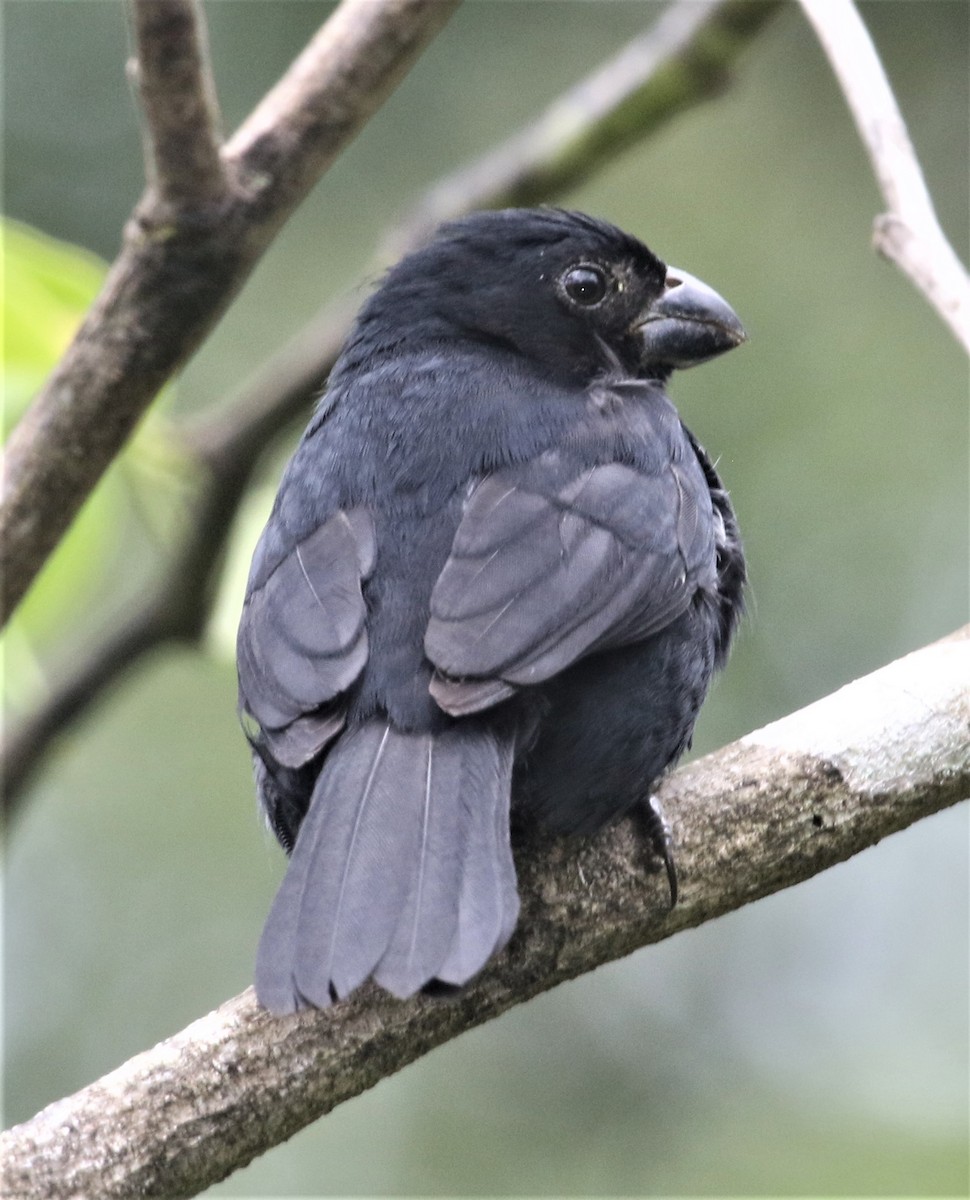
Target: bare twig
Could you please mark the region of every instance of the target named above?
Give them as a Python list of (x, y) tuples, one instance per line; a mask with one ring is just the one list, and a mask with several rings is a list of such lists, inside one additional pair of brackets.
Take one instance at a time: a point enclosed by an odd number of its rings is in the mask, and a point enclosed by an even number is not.
[(146, 125), (146, 173), (159, 198), (177, 207), (217, 200), (225, 192), (226, 182), (220, 151), (218, 108), (206, 43), (205, 28), (196, 0), (135, 0), (131, 9), (138, 51), (131, 68), (139, 88)]
[(874, 243), (878, 251), (899, 266), (936, 310), (970, 354), (970, 277), (943, 233), (902, 116), (870, 36), (851, 0), (801, 0), (802, 7), (827, 55), (846, 98), (861, 137), (865, 145), (888, 210), (874, 220)]
[(720, 92), (728, 82), (730, 68), (740, 51), (781, 5), (768, 0), (725, 3), (721, 0), (681, 0), (665, 10), (655, 24), (584, 79), (561, 95), (533, 122), (477, 160), (434, 185), (384, 244), (384, 255), (391, 260), (425, 240), (439, 223), (474, 208), (530, 206), (577, 186), (633, 142), (643, 139), (681, 112)]
[(674, 823), (684, 895), (677, 909), (667, 912), (661, 875), (648, 871), (642, 840), (628, 821), (596, 839), (532, 840), (516, 848), (524, 913), (509, 949), (457, 998), (445, 1003), (422, 995), (402, 1004), (369, 987), (329, 1011), (276, 1019), (259, 1009), (250, 990), (71, 1097), (59, 1101), (1, 1138), (3, 1195), (31, 1200), (84, 1196), (191, 1196), (434, 1047), (569, 978), (814, 875), (918, 820), (970, 795), (970, 632), (969, 626), (945, 642), (925, 648), (676, 773), (663, 785), (663, 802)]
[[(89, 493), (165, 380), (186, 361), (224, 310), (280, 226), (319, 175), (361, 127), (450, 14), (458, 0), (345, 0), (272, 96), (275, 125), (267, 123), (265, 103), (223, 151), (225, 189), (200, 204), (189, 204), (181, 178), (181, 204), (176, 209), (149, 185), (127, 227), (125, 241), (100, 294), (60, 364), (8, 440), (3, 498), (0, 508), (0, 571), (3, 587), (0, 615), (6, 622)], [(155, 138), (159, 170), (168, 173), (174, 151), (164, 137)]]
[(225, 156), (238, 167), (256, 207), (277, 212), (278, 224), (293, 208), (401, 80), (431, 36), (444, 24), (458, 0), (381, 0), (383, 15), (378, 21), (374, 0), (346, 0), (227, 143)]
[[(698, 4), (693, 0), (679, 0), (653, 31), (631, 42), (503, 146), (436, 184), (405, 220), (384, 236), (382, 256), (401, 254), (423, 240), (437, 219), (480, 208), (549, 200), (605, 164), (634, 138), (654, 132), (663, 121), (719, 91), (736, 56), (779, 6), (776, 0), (735, 0)], [(184, 432), (189, 454), (198, 461), (205, 481), (179, 547), (128, 625), (114, 631), (85, 657), (74, 656), (70, 671), (30, 717), (9, 733), (3, 749), (4, 803), (10, 813), (49, 743), (124, 668), (165, 639), (194, 640), (204, 627), (229, 522), (256, 462), (274, 433), (306, 411), (321, 389), (354, 314), (348, 303), (328, 305), (248, 382), (239, 394)], [(567, 123), (553, 117), (569, 108), (578, 113)], [(244, 137), (245, 145), (254, 144), (259, 120)]]

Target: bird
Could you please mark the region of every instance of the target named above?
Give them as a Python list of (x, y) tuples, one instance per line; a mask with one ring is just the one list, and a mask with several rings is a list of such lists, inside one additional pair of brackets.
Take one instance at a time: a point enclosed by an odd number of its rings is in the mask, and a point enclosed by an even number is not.
[(639, 808), (677, 893), (670, 834), (652, 789), (685, 750), (714, 671), (724, 664), (743, 608), (746, 568), (735, 512), (711, 459), (682, 422), (665, 389), (671, 374), (739, 346), (747, 335), (729, 303), (699, 279), (668, 265), (637, 239), (604, 220), (556, 207), (477, 212), (442, 225), (427, 243), (395, 264), (364, 303), (282, 480), (252, 561), (237, 638), (239, 714), (252, 753), (257, 794), (266, 819), (289, 858), (256, 953), (255, 986), (259, 1004), (277, 1014), (331, 1006), (370, 980), (396, 997), (464, 987), (509, 942), (520, 914), (509, 815), (520, 812), (555, 834), (591, 834)]

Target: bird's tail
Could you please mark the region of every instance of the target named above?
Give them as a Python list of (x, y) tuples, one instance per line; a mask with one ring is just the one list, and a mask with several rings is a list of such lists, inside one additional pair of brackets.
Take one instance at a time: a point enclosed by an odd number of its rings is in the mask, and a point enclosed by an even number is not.
[(435, 734), (403, 733), (376, 719), (345, 733), (333, 748), (317, 781), (285, 877), (270, 912), (258, 949), (255, 980), (258, 999), (278, 1014), (309, 1006), (324, 1007), (348, 994), (369, 977), (400, 998), (411, 995), (432, 980), (462, 985), (509, 939), (516, 923), (519, 903), (509, 837), (509, 806), (512, 744), (471, 723)]

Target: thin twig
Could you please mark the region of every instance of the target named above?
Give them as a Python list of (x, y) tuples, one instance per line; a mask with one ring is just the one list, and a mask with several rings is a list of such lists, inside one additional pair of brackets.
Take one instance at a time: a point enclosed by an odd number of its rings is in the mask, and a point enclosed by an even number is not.
[(936, 212), (902, 116), (872, 40), (852, 0), (801, 0), (803, 11), (813, 27), (837, 77), (871, 161), (888, 211), (875, 219), (873, 236), (876, 249), (903, 271), (944, 320), (965, 349), (970, 353), (970, 277), (941, 229)]
[(202, 204), (219, 198), (227, 188), (220, 149), (218, 105), (208, 57), (205, 26), (196, 0), (134, 0), (132, 11), (137, 53), (131, 73), (136, 77), (146, 125), (146, 174), (160, 199), (174, 206)]
[[(98, 297), (67, 352), (7, 442), (3, 501), (0, 507), (0, 618), (6, 622), (88, 495), (166, 379), (188, 359), (223, 312), (279, 228), (318, 177), (367, 120), (455, 8), (457, 0), (345, 0), (311, 44), (313, 56), (298, 60), (278, 97), (273, 128), (260, 126), (260, 136), (231, 143), (223, 151), (225, 190), (190, 208), (185, 195), (176, 211), (149, 186), (127, 226), (125, 242)], [(307, 107), (325, 97), (328, 105), (309, 120)], [(168, 172), (174, 150), (156, 148)]]
[(384, 256), (390, 260), (425, 240), (438, 224), (468, 211), (471, 196), (477, 209), (535, 205), (578, 185), (632, 143), (644, 139), (679, 113), (719, 93), (726, 85), (736, 55), (779, 6), (773, 3), (725, 3), (721, 0), (683, 0), (668, 7), (650, 29), (628, 42), (619, 53), (553, 101), (539, 117), (489, 152), (433, 186), (384, 244)]
[(287, 215), (402, 79), (429, 39), (446, 21), (459, 0), (381, 0), (382, 16), (377, 21), (374, 0), (344, 0), (328, 22), (311, 40), (276, 86), (267, 94), (226, 144), (226, 159), (235, 164), (255, 204)]
[(515, 848), (523, 906), (519, 928), (508, 948), (463, 994), (445, 1003), (422, 995), (401, 1003), (369, 986), (329, 1011), (275, 1019), (258, 1007), (250, 990), (73, 1096), (63, 1099), (1, 1137), (3, 1195), (29, 1200), (59, 1200), (63, 1197), (189, 1196), (196, 1193), (434, 1047), (569, 978), (810, 877), (970, 793), (970, 693), (970, 633), (969, 626), (945, 642), (927, 647), (672, 775), (661, 789), (664, 806), (673, 823), (684, 896), (675, 911), (667, 911), (663, 877), (653, 870), (634, 826), (627, 821), (597, 838), (542, 840), (533, 835)]
[[(386, 255), (403, 253), (425, 238), (434, 220), (479, 208), (549, 200), (598, 169), (637, 138), (655, 132), (664, 121), (719, 92), (740, 51), (779, 7), (777, 0), (725, 0), (699, 5), (693, 0), (679, 0), (653, 30), (631, 42), (504, 145), (434, 185), (408, 216), (383, 237), (381, 259), (369, 273), (380, 269)], [(295, 338), (261, 368), (238, 394), (183, 431), (189, 457), (195, 457), (205, 481), (172, 562), (177, 564), (160, 575), (139, 607), (149, 618), (131, 617), (141, 631), (155, 621), (155, 637), (140, 637), (131, 655), (145, 653), (167, 639), (194, 640), (204, 627), (230, 521), (255, 464), (274, 434), (304, 413), (321, 390), (353, 316), (351, 305), (343, 301), (325, 307)], [(118, 652), (131, 649), (126, 627), (113, 632), (87, 656), (74, 655), (70, 671), (30, 716), (8, 733), (3, 752), (3, 800), (8, 813), (13, 812), (31, 774), (52, 740), (107, 686), (123, 664), (129, 668), (134, 660)], [(586, 116), (566, 123), (552, 117), (568, 108)], [(576, 105), (583, 96), (593, 98), (589, 112)], [(255, 125), (246, 134), (245, 145), (255, 144)]]

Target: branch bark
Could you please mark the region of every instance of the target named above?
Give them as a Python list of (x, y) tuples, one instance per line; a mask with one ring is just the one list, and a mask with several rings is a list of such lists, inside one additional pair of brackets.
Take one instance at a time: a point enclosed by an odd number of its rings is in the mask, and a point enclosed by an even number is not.
[(221, 1179), (338, 1105), (456, 1035), (569, 978), (810, 877), (916, 821), (970, 796), (970, 631), (969, 625), (952, 637), (912, 654), (670, 776), (661, 791), (673, 827), (683, 888), (682, 903), (668, 913), (662, 876), (649, 870), (643, 843), (629, 821), (594, 839), (520, 839), (516, 851), (523, 905), (519, 928), (508, 948), (470, 987), (450, 1002), (423, 996), (401, 1003), (370, 986), (329, 1010), (275, 1019), (258, 1007), (251, 989), (73, 1096), (57, 1102), (1, 1137), (3, 1195), (28, 1200), (60, 1200), (67, 1197), (190, 1196)]
[(160, 200), (177, 207), (216, 201), (228, 185), (220, 154), (219, 119), (215, 87), (208, 56), (205, 28), (197, 0), (134, 0), (132, 7), (133, 23), (138, 50), (129, 70), (138, 86), (145, 120), (146, 176)]
[(224, 310), (282, 224), (324, 170), (382, 102), (456, 6), (458, 0), (345, 0), (281, 81), (223, 150), (220, 171), (215, 168), (197, 11), (188, 0), (146, 0), (136, 11), (140, 46), (167, 20), (177, 27), (170, 43), (184, 53), (175, 80), (188, 80), (191, 160), (175, 166), (179, 152), (170, 135), (176, 100), (158, 98), (164, 67), (145, 51), (142, 70), (149, 98), (150, 130), (158, 178), (150, 183), (126, 228), (124, 243), (100, 294), (60, 364), (8, 440), (0, 521), (0, 617), (5, 623), (86, 498), (165, 380), (186, 361)]
[[(779, 0), (678, 0), (651, 30), (636, 38), (506, 142), (432, 186), (419, 203), (385, 237), (372, 273), (422, 242), (439, 221), (481, 208), (548, 201), (599, 169), (634, 141), (656, 131), (666, 120), (720, 92), (739, 53), (780, 7)], [(53, 739), (85, 710), (98, 693), (146, 653), (168, 640), (195, 641), (204, 630), (229, 525), (258, 459), (275, 433), (306, 412), (321, 390), (354, 314), (346, 303), (326, 307), (230, 400), (216, 405), (212, 414), (183, 430), (187, 459), (195, 461), (204, 480), (180, 544), (136, 611), (87, 654), (73, 657), (70, 670), (32, 714), (6, 735), (2, 752), (3, 804), (12, 815), (32, 773)], [(271, 124), (266, 110), (239, 132), (239, 146), (258, 143), (257, 131)]]
[(941, 229), (931, 197), (902, 116), (870, 36), (852, 0), (801, 0), (803, 11), (813, 27), (838, 80), (867, 151), (888, 211), (875, 218), (873, 236), (875, 249), (901, 269), (944, 320), (966, 351), (970, 354), (970, 277)]

